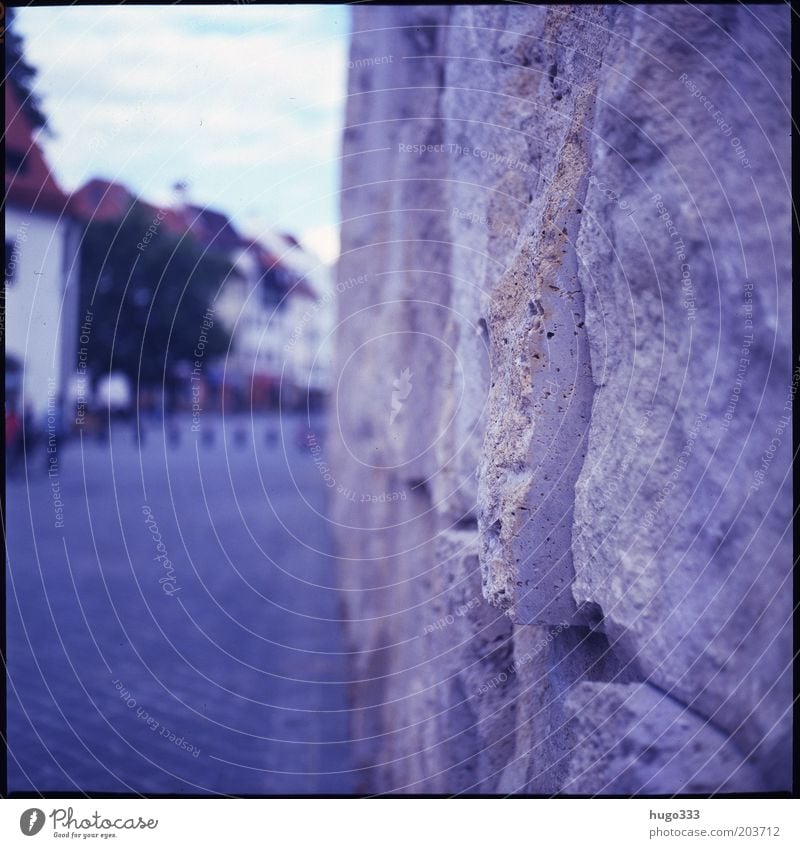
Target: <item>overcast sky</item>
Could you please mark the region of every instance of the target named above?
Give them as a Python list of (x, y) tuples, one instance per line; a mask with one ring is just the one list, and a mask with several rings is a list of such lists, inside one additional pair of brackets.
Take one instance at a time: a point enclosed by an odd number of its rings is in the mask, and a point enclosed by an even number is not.
[(242, 229), (255, 236), (266, 225), (293, 233), (328, 261), (339, 251), (337, 227), (340, 136), (344, 110), (349, 14), (347, 8), (312, 6), (259, 6), (239, 4), (216, 7), (136, 7), (114, 6), (30, 8), (17, 10), (17, 28), (25, 38), (27, 59), (39, 70), (38, 87), (54, 136), (41, 138), (53, 171), (65, 189), (72, 191), (93, 175), (120, 181), (147, 200), (164, 204), (173, 198), (172, 186), (178, 179), (188, 182), (191, 201), (225, 210)]

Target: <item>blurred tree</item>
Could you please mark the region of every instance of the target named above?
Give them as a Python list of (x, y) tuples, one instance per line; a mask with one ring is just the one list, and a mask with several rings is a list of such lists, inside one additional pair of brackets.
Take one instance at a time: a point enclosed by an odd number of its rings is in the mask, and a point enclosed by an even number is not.
[(204, 316), (227, 276), (232, 272), (232, 263), (223, 256), (205, 251), (189, 234), (182, 238), (165, 231), (155, 211), (136, 202), (122, 222), (93, 222), (88, 225), (81, 251), (81, 287), (82, 315), (87, 309), (93, 312), (92, 331), (87, 364), (94, 382), (100, 374), (113, 370), (122, 371), (130, 378), (134, 387), (170, 385), (179, 363), (194, 363), (199, 338), (204, 334), (203, 367), (207, 366), (209, 358), (225, 353), (230, 338), (217, 322), (204, 327)]
[(34, 84), (37, 73), (36, 69), (24, 59), (24, 39), (14, 30), (15, 12), (13, 8), (6, 8), (5, 51), (5, 84), (13, 84), (25, 112), (35, 129), (43, 129), (49, 132), (46, 117), (42, 109), (40, 100), (34, 89)]

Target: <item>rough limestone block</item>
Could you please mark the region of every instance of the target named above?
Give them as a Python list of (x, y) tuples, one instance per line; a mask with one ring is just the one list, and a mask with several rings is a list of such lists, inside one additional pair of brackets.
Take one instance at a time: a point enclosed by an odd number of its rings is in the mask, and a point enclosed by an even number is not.
[(635, 656), (645, 677), (734, 735), (736, 743), (779, 788), (788, 786), (790, 774), (790, 655), (789, 528), (791, 495), (786, 472), (791, 456), (784, 417), (791, 410), (789, 205), (784, 180), (789, 171), (788, 56), (776, 45), (787, 42), (788, 9), (657, 7), (647, 17), (631, 10), (620, 14), (605, 59), (592, 147), (593, 171), (579, 243), (595, 391), (588, 454), (576, 489), (573, 551), (576, 601), (595, 604), (609, 636), (627, 656)]
[(728, 736), (672, 698), (647, 684), (616, 684), (583, 682), (572, 690), (567, 701), (567, 712), (571, 716), (573, 748), (569, 772), (561, 790), (566, 794), (678, 794), (757, 791), (764, 788), (759, 775), (736, 748)]
[[(332, 503), (353, 658), (354, 727), (366, 791), (521, 792), (679, 791), (685, 786), (785, 789), (790, 782), (791, 643), (789, 625), (790, 418), (799, 370), (791, 371), (789, 230), (788, 11), (780, 7), (462, 7), (355, 8), (343, 163), (342, 246), (333, 431), (324, 451), (336, 482)], [(402, 152), (400, 145), (432, 145), (434, 152)], [(478, 592), (488, 600), (457, 614)], [(371, 502), (379, 493), (396, 493), (401, 500)], [(681, 748), (687, 732), (699, 747)]]
[[(594, 389), (585, 324), (584, 294), (578, 279), (576, 246), (591, 163), (591, 135), (600, 67), (607, 37), (608, 15), (602, 8), (584, 9), (579, 17), (563, 7), (547, 9), (542, 36), (535, 40), (537, 55), (530, 59), (531, 99), (538, 111), (557, 113), (558, 120), (544, 121), (532, 158), (541, 176), (525, 218), (526, 233), (509, 267), (493, 289), (488, 314), (492, 373), (486, 438), (479, 468), (479, 513), (487, 598), (505, 608), (515, 622), (535, 624), (590, 623), (591, 613), (577, 607), (571, 588), (574, 573), (571, 548), (575, 483), (583, 465)], [(581, 52), (566, 48), (580, 42)]]

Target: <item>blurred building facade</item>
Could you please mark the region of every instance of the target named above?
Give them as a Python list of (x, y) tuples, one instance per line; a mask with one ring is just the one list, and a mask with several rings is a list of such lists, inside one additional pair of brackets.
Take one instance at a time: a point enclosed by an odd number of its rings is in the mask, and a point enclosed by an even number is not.
[[(256, 240), (242, 235), (224, 212), (179, 200), (171, 207), (156, 207), (136, 197), (125, 185), (94, 177), (76, 191), (71, 202), (82, 223), (122, 221), (135, 203), (152, 210), (168, 233), (195, 240), (205, 253), (225, 258), (232, 269), (221, 281), (209, 308), (210, 321), (219, 322), (232, 339), (226, 353), (204, 364), (200, 392), (204, 408), (221, 409), (291, 407), (319, 404), (329, 386), (328, 355), (319, 355), (330, 321), (330, 298), (325, 296), (329, 283), (327, 270), (292, 237), (267, 231)], [(96, 281), (84, 280), (81, 285), (93, 286)], [(187, 362), (184, 369), (189, 375), (191, 365)]]

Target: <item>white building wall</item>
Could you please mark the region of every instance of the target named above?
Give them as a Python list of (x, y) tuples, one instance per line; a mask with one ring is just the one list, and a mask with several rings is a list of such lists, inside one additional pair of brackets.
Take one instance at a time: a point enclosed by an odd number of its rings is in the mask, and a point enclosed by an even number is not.
[(78, 295), (78, 282), (76, 258), (79, 240), (76, 225), (69, 220), (7, 208), (5, 220), (6, 236), (11, 252), (6, 258), (6, 356), (16, 358), (24, 367), (22, 404), (41, 423), (47, 413), (49, 397), (59, 398), (66, 395), (68, 376), (75, 368)]

